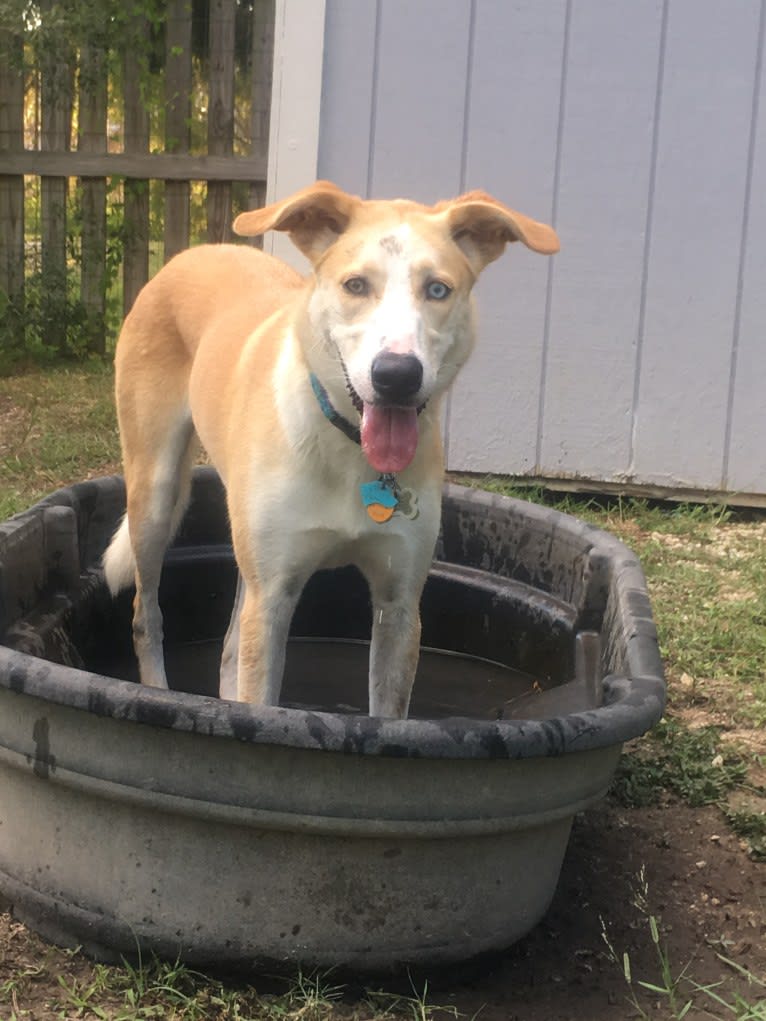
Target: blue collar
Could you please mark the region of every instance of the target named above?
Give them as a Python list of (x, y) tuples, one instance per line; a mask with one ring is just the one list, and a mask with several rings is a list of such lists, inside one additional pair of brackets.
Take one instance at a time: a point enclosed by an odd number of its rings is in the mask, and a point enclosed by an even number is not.
[(333, 406), (327, 392), (313, 371), (310, 375), (311, 386), (323, 413), (329, 422), (335, 426), (357, 445), (361, 445), (361, 437), (360, 430), (340, 414)]

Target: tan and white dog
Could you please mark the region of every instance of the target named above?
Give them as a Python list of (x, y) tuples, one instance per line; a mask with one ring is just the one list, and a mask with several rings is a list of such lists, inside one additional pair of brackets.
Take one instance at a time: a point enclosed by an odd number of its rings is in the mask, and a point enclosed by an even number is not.
[(134, 642), (143, 684), (166, 688), (158, 591), (163, 554), (181, 520), (189, 498), (191, 469), (199, 439), (225, 482), (235, 555), (242, 579), (221, 662), (220, 697), (267, 705), (279, 701), (289, 624), (304, 584), (317, 569), (355, 563), (368, 581), (373, 609), (368, 708), (371, 716), (406, 717), (418, 659), (420, 630), (419, 603), (438, 532), (443, 470), (439, 403), (475, 344), (471, 288), (484, 266), (501, 255), (507, 242), (519, 240), (536, 252), (550, 255), (559, 249), (555, 232), (478, 191), (429, 207), (408, 201), (364, 201), (320, 181), (284, 201), (238, 216), (233, 229), (242, 236), (284, 230), (314, 266), (306, 279), (280, 261), (246, 246), (204, 245), (173, 258), (143, 289), (125, 322), (116, 352), (116, 393), (127, 490), (127, 514), (104, 557), (105, 575), (113, 593), (135, 581)]

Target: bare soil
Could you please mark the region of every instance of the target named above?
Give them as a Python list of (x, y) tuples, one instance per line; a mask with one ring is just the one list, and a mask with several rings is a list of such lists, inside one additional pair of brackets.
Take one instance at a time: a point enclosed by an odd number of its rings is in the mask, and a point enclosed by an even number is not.
[[(480, 1012), (481, 1021), (620, 1021), (639, 1016), (625, 997), (628, 990), (621, 968), (609, 959), (601, 930), (605, 928), (618, 955), (629, 954), (634, 984), (641, 980), (660, 984), (659, 962), (650, 932), (649, 913), (658, 919), (660, 937), (675, 977), (683, 971), (700, 986), (726, 981), (719, 990), (730, 1002), (739, 988), (752, 1006), (766, 990), (751, 986), (717, 955), (722, 954), (760, 978), (766, 977), (766, 866), (751, 860), (716, 808), (693, 809), (673, 801), (649, 809), (623, 809), (610, 799), (576, 819), (556, 895), (546, 918), (527, 938), (502, 954), (461, 971), (429, 976), (428, 1003), (456, 1008), (468, 1020)], [(65, 1006), (59, 976), (87, 982), (93, 965), (79, 954), (53, 949), (6, 914), (0, 915), (0, 1017), (37, 1021), (94, 1015)], [(733, 1016), (702, 993), (697, 993), (686, 1021)], [(652, 1018), (673, 1018), (665, 999), (637, 988), (643, 1010)], [(374, 1012), (359, 1004), (347, 1003), (337, 1017), (373, 1017)], [(638, 908), (635, 895), (642, 867), (648, 887), (648, 906)], [(116, 1016), (117, 1003), (101, 1002), (102, 1017)], [(250, 978), (260, 988), (259, 977)]]
[[(657, 808), (625, 810), (608, 800), (577, 819), (553, 904), (543, 922), (524, 940), (508, 951), (492, 970), (466, 988), (455, 991), (454, 1003), (470, 1016), (483, 1002), (482, 1021), (597, 1021), (640, 1016), (626, 1001), (628, 989), (621, 969), (609, 959), (602, 933), (604, 927), (618, 955), (629, 954), (634, 987), (639, 980), (662, 985), (659, 959), (651, 935), (648, 912), (658, 920), (661, 941), (675, 977), (683, 971), (702, 987), (724, 980), (730, 1002), (738, 988), (752, 1005), (759, 989), (738, 984), (736, 971), (720, 960), (720, 953), (762, 979), (766, 976), (766, 866), (751, 860), (716, 808), (694, 809), (672, 800)], [(672, 1018), (666, 1000), (637, 988), (642, 1008), (653, 1018)], [(687, 1021), (729, 1015), (703, 994), (698, 994)], [(635, 904), (642, 867), (649, 887), (648, 910)], [(715, 1013), (704, 1013), (705, 1005)]]

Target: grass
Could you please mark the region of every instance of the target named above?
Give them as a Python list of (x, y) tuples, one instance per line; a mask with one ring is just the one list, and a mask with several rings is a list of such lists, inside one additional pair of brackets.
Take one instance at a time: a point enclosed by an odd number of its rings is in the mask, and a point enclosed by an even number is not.
[(78, 480), (119, 470), (120, 453), (114, 408), (112, 370), (96, 360), (87, 366), (38, 370), (0, 379), (0, 521), (23, 509), (54, 489)]
[[(134, 963), (124, 961), (122, 966), (92, 965), (85, 974), (59, 974), (58, 991), (49, 1001), (50, 1017), (68, 1019), (79, 1018), (118, 1021), (260, 1021), (431, 1021), (437, 1016), (441, 1019), (458, 1016), (454, 1008), (440, 1006), (429, 1001), (427, 985), (409, 995), (372, 991), (354, 1004), (344, 1002), (345, 987), (334, 982), (330, 973), (300, 971), (292, 981), (270, 980), (273, 987), (282, 986), (279, 992), (261, 992), (252, 984), (224, 982), (188, 968), (181, 961), (165, 962), (152, 958)], [(13, 1021), (28, 1017), (26, 994), (46, 968), (42, 966), (19, 971), (12, 980), (0, 985), (0, 1008), (9, 1004)]]

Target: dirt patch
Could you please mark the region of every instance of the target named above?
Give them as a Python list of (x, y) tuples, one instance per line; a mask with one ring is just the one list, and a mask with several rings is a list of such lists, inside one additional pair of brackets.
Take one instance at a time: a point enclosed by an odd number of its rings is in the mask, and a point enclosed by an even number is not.
[[(626, 999), (626, 986), (621, 969), (608, 958), (602, 934), (603, 925), (618, 955), (628, 952), (634, 981), (659, 982), (659, 968), (650, 930), (649, 914), (655, 916), (674, 976), (687, 967), (687, 976), (702, 986), (725, 980), (723, 991), (730, 1001), (745, 982), (717, 955), (721, 953), (761, 978), (766, 977), (766, 867), (750, 860), (716, 808), (694, 809), (672, 801), (659, 808), (625, 810), (609, 799), (576, 820), (558, 888), (547, 917), (525, 940), (493, 959), (455, 973), (429, 975), (428, 1002), (457, 1008), (466, 1019), (478, 1015), (484, 1021), (624, 1021), (637, 1015)], [(82, 956), (50, 948), (6, 914), (0, 917), (0, 1015), (43, 1021), (76, 1015), (66, 1008), (58, 975), (87, 981), (92, 967)], [(730, 1016), (700, 992), (686, 1020)], [(641, 1004), (650, 1017), (671, 1018), (667, 1006), (657, 995), (642, 993)], [(635, 895), (643, 869), (649, 895), (644, 907), (637, 906)], [(373, 1017), (375, 1013), (360, 1004), (346, 1006), (342, 1016)], [(114, 1017), (119, 1010), (113, 1001), (101, 1001), (102, 1017)], [(744, 992), (751, 1004), (759, 999), (755, 988)]]
[[(576, 821), (557, 892), (547, 918), (528, 938), (511, 950), (498, 968), (477, 983), (470, 999), (459, 993), (455, 1001), (469, 1013), (482, 995), (487, 1003), (481, 1017), (489, 1021), (596, 1021), (637, 1016), (626, 1000), (627, 985), (619, 968), (608, 957), (602, 934), (602, 922), (618, 955), (628, 952), (633, 980), (660, 984), (659, 961), (652, 941), (648, 914), (654, 915), (675, 977), (686, 967), (688, 976), (702, 986), (725, 980), (731, 1001), (737, 988), (734, 970), (719, 959), (719, 952), (761, 977), (766, 976), (766, 867), (749, 860), (716, 808), (694, 809), (672, 801), (662, 808), (625, 810), (608, 801)], [(644, 1010), (652, 1017), (671, 1018), (665, 1001), (646, 992), (639, 997)], [(711, 1018), (702, 1009), (716, 1006), (701, 993), (686, 1018)], [(635, 904), (642, 867), (648, 887), (648, 904), (642, 908)]]

